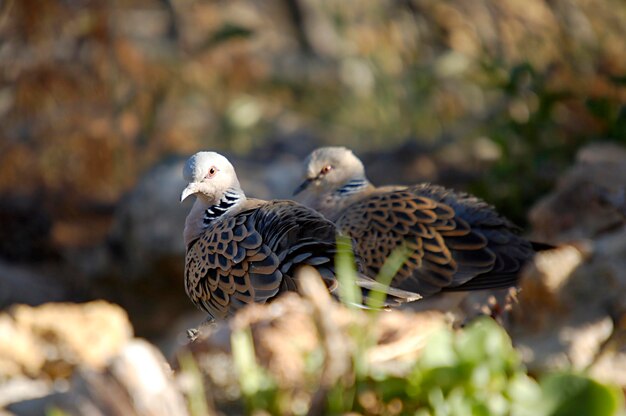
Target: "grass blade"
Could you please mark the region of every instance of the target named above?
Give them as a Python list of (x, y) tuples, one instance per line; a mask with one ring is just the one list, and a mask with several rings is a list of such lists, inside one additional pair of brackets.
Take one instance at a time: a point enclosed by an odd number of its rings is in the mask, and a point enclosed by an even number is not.
[[(389, 287), (393, 278), (412, 253), (410, 249), (404, 244), (395, 249), (385, 261), (376, 278), (377, 281), (385, 288)], [(377, 290), (371, 292), (366, 302), (366, 305), (374, 310), (380, 309), (384, 304), (386, 297), (386, 292)]]

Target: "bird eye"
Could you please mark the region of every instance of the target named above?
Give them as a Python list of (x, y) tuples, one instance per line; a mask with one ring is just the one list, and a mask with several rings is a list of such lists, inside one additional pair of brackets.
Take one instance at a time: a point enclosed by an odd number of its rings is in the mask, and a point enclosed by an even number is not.
[(217, 172), (218, 171), (216, 167), (214, 166), (212, 166), (209, 170), (207, 175), (205, 176), (208, 178), (210, 178), (214, 176)]
[(324, 175), (331, 171), (334, 168), (330, 165), (326, 165), (321, 169), (320, 174)]

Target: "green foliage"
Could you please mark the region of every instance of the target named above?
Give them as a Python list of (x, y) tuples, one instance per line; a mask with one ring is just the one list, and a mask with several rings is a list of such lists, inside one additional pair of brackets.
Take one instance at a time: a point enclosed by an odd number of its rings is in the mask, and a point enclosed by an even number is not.
[[(402, 245), (394, 250), (391, 254), (385, 261), (376, 278), (379, 283), (385, 287), (390, 285), (393, 278), (411, 254), (410, 250), (406, 245)], [(378, 311), (383, 306), (385, 299), (385, 292), (381, 291), (377, 291), (372, 293), (367, 301), (367, 306), (371, 307), (374, 312)]]
[[(352, 339), (345, 341), (354, 345), (352, 352), (352, 372), (342, 378), (325, 393), (325, 414), (341, 415), (350, 412), (368, 415), (414, 415), (425, 416), (482, 415), (545, 416), (584, 415), (605, 416), (616, 415), (623, 406), (623, 396), (619, 389), (602, 384), (583, 375), (570, 373), (548, 374), (538, 381), (529, 377), (507, 333), (495, 322), (488, 318), (479, 319), (460, 331), (444, 329), (430, 337), (420, 357), (401, 375), (367, 366), (367, 351), (374, 346), (369, 329), (376, 325), (378, 314), (375, 312), (367, 315), (369, 319), (365, 325), (354, 324), (349, 332)], [(231, 340), (236, 368), (239, 373), (241, 390), (250, 412), (265, 411), (274, 414), (306, 414), (319, 382), (311, 382), (308, 405), (295, 405), (291, 392), (280, 389), (271, 375), (256, 363), (252, 338), (249, 332), (235, 332)], [(337, 261), (341, 284), (356, 287), (353, 258), (347, 249), (350, 240), (339, 238), (340, 250)], [(378, 280), (387, 285), (406, 257), (406, 250), (402, 249), (391, 255)], [(320, 380), (323, 371), (324, 359), (309, 359), (311, 380)], [(343, 290), (341, 299), (352, 309), (361, 295), (357, 291)], [(369, 306), (379, 305), (380, 297)], [(331, 350), (322, 354), (332, 354)]]
[[(430, 340), (422, 356), (406, 378), (397, 378), (381, 375), (373, 375), (357, 382), (357, 390), (373, 395), (377, 400), (367, 408), (362, 401), (355, 402), (355, 409), (366, 414), (390, 414), (389, 405), (398, 398), (402, 404), (401, 414), (440, 415), (569, 415), (577, 414), (594, 415), (614, 415), (621, 405), (621, 396), (618, 390), (603, 385), (586, 377), (568, 374), (549, 376), (540, 383), (527, 376), (506, 332), (490, 319), (484, 319), (476, 322), (461, 332), (455, 333), (448, 331), (439, 333)], [(379, 411), (374, 409), (388, 409)]]
[(256, 359), (252, 336), (250, 331), (239, 330), (234, 332), (231, 337), (231, 343), (233, 358), (239, 377), (240, 386), (243, 397), (245, 398), (249, 410), (262, 409), (271, 411), (278, 415), (280, 392), (272, 378), (267, 372), (256, 363)]
[(215, 32), (210, 34), (202, 47), (207, 48), (215, 47), (221, 44), (230, 40), (239, 39), (247, 39), (253, 35), (253, 31), (247, 28), (240, 25), (229, 23), (227, 22), (220, 28)]
[(362, 302), (361, 294), (359, 289), (354, 283), (356, 279), (355, 261), (350, 238), (347, 237), (337, 236), (337, 243), (338, 251), (335, 260), (335, 267), (339, 283), (340, 296), (344, 303), (349, 307), (355, 307)]
[(198, 416), (207, 415), (209, 411), (204, 389), (204, 385), (201, 373), (191, 354), (186, 354), (179, 357), (180, 366), (185, 375), (190, 378), (190, 388), (187, 394), (187, 400), (190, 416)]
[(68, 414), (62, 410), (56, 407), (53, 407), (46, 410), (46, 416), (68, 416)]
[(555, 416), (562, 416), (578, 414), (583, 415), (609, 415), (616, 414), (623, 405), (623, 393), (617, 388), (609, 387), (581, 375), (569, 374), (551, 374), (543, 378), (540, 385), (545, 393), (543, 402), (546, 413)]
[[(470, 190), (494, 204), (517, 224), (525, 224), (527, 208), (540, 196), (548, 192), (553, 185), (554, 178), (571, 164), (577, 150), (582, 146), (597, 140), (614, 141), (626, 144), (626, 108), (617, 95), (594, 96), (580, 90), (580, 85), (560, 84), (558, 77), (567, 74), (554, 74), (553, 68), (539, 69), (527, 61), (510, 67), (500, 62), (492, 62), (485, 70), (485, 74), (491, 74), (484, 87), (501, 97), (500, 106), (492, 108), (489, 117), (480, 130), (499, 147), (501, 156), (489, 169), (487, 174), (473, 184)], [(609, 77), (598, 77), (597, 83), (605, 82), (609, 90), (617, 91), (623, 83), (621, 79)]]
[[(430, 339), (423, 353), (405, 377), (370, 372), (357, 376), (352, 384), (338, 383), (327, 395), (327, 414), (343, 414), (347, 412), (388, 415), (396, 414), (435, 415), (513, 415), (521, 416), (616, 415), (623, 405), (623, 398), (619, 389), (604, 385), (585, 376), (565, 373), (548, 375), (538, 382), (528, 376), (507, 334), (493, 321), (485, 318), (474, 323), (460, 332), (442, 331)], [(265, 410), (275, 414), (284, 414), (290, 400), (278, 402), (281, 393), (266, 372), (255, 364), (248, 365), (241, 375), (242, 391), (252, 411)], [(244, 358), (236, 354), (239, 371), (242, 362), (247, 362), (252, 356)], [(246, 350), (252, 351), (251, 338), (242, 337), (240, 341), (246, 340)]]

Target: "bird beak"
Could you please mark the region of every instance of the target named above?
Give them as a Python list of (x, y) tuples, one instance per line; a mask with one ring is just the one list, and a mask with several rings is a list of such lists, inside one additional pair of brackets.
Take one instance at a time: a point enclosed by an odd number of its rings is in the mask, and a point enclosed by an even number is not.
[(193, 183), (189, 183), (187, 187), (182, 192), (180, 201), (181, 203), (190, 196), (198, 192), (197, 188), (195, 183), (191, 182)]
[(308, 178), (302, 183), (294, 190), (292, 195), (295, 196), (307, 188), (311, 183), (314, 179)]

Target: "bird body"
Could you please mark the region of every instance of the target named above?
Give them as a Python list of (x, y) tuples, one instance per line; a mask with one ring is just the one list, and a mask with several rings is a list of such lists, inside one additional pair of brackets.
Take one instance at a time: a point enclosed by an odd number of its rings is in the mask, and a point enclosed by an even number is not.
[[(256, 302), (265, 303), (283, 292), (297, 290), (296, 273), (299, 266), (307, 265), (315, 267), (331, 292), (338, 286), (334, 271), (334, 261), (337, 251), (336, 238), (337, 230), (335, 225), (316, 211), (292, 201), (266, 201), (255, 199), (247, 199), (239, 184), (233, 167), (227, 159), (215, 152), (201, 152), (189, 158), (182, 173), (189, 183), (181, 195), (181, 201), (191, 195), (196, 195), (196, 200), (186, 220), (184, 238), (186, 246), (185, 281), (186, 292), (193, 303), (206, 312), (213, 318), (225, 318), (248, 303)], [(392, 291), (398, 299), (411, 300), (417, 298), (414, 294), (398, 290)], [(360, 275), (357, 284), (364, 288), (376, 287), (375, 282)]]
[(248, 303), (266, 301), (276, 296), (279, 292), (297, 289), (294, 279), (295, 265), (306, 264), (315, 265), (322, 276), (327, 276), (326, 284), (332, 291), (336, 285), (332, 271), (335, 252), (335, 227), (315, 215), (312, 211), (288, 201), (267, 202), (255, 200), (249, 200), (242, 204), (237, 211), (211, 222), (198, 239), (192, 242), (188, 248), (186, 258), (186, 291), (191, 300), (214, 317), (224, 317)]
[(336, 223), (340, 231), (353, 239), (356, 255), (362, 259), (367, 275), (376, 275), (390, 254), (397, 248), (405, 244), (411, 254), (392, 280), (393, 287), (428, 296), (441, 291), (500, 288), (514, 285), (522, 265), (535, 254), (531, 243), (518, 235), (519, 228), (496, 212), (492, 206), (472, 195), (456, 192), (433, 184), (422, 184), (411, 186), (388, 186), (377, 188), (367, 180), (363, 165), (350, 150), (340, 147), (329, 147), (316, 150), (307, 158), (304, 183), (296, 190), (304, 204), (317, 210)]

